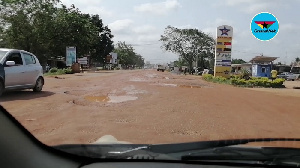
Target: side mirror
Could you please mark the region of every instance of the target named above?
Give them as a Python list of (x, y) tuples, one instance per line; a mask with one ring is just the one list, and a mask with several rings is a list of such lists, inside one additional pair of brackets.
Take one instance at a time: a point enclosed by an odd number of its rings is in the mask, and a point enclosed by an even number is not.
[(14, 66), (15, 65), (15, 61), (7, 61), (6, 64), (8, 66)]

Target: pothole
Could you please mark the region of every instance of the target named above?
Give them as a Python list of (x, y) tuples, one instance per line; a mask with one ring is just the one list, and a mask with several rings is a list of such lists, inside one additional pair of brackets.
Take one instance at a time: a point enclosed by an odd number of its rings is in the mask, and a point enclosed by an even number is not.
[(112, 103), (119, 103), (129, 101), (137, 100), (138, 98), (139, 97), (131, 96), (109, 96), (110, 100), (107, 102)]
[(202, 88), (202, 86), (190, 85), (179, 85), (179, 87), (184, 88)]
[(132, 78), (128, 81), (137, 82), (145, 82), (146, 80), (142, 78)]
[(91, 101), (94, 102), (107, 102), (111, 100), (108, 96), (85, 96), (85, 100)]
[(138, 98), (139, 97), (131, 96), (85, 96), (84, 99), (91, 102), (104, 103), (121, 103), (123, 102), (137, 100)]
[(156, 85), (162, 86), (173, 87), (177, 87), (177, 84), (170, 84), (164, 83), (160, 83), (158, 84), (153, 84)]
[(71, 91), (64, 91), (65, 95), (66, 94), (72, 95), (79, 96), (86, 94), (86, 91), (84, 90), (73, 90)]

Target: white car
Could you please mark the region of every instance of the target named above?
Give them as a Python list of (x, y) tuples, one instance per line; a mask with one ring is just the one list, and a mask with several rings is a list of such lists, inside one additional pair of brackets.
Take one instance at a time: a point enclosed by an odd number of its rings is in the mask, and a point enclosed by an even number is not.
[(299, 78), (299, 74), (296, 74), (288, 72), (284, 72), (276, 76), (279, 78), (284, 78), (286, 80), (292, 80), (293, 81), (298, 79)]
[(43, 71), (42, 67), (39, 62), (38, 58), (33, 54), (22, 50), (12, 49), (8, 49), (0, 48), (0, 96), (4, 91), (11, 90), (15, 90), (32, 89), (36, 92), (40, 92), (42, 89), (44, 84)]

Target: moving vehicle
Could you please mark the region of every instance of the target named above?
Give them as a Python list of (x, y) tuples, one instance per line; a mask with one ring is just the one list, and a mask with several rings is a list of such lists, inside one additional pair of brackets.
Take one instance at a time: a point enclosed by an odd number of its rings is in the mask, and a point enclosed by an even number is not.
[(44, 84), (43, 71), (42, 67), (39, 62), (39, 61), (35, 55), (29, 52), (22, 50), (12, 49), (8, 49), (0, 48), (0, 96), (4, 91), (11, 90), (15, 90), (32, 89), (36, 92), (40, 92), (42, 89)]
[(164, 72), (166, 68), (166, 67), (162, 65), (158, 65), (157, 71), (161, 71)]
[(291, 81), (297, 80), (299, 75), (298, 74), (294, 74), (290, 72), (284, 72), (276, 76), (279, 78), (282, 78), (286, 80), (293, 80)]
[(299, 155), (300, 157), (300, 149), (281, 147), (267, 147), (261, 146), (251, 147), (243, 145), (253, 142), (273, 142), (282, 141), (295, 143), (300, 140), (295, 138), (268, 138), (246, 139), (203, 141), (186, 143), (172, 144), (159, 144), (155, 145), (149, 144), (130, 144), (118, 141), (105, 141), (92, 144), (88, 144), (48, 146), (40, 142), (28, 131), (9, 113), (1, 106), (0, 107), (0, 141), (1, 148), (0, 153), (0, 163), (2, 168), (17, 168), (22, 167), (39, 168), (58, 167), (79, 168), (124, 167), (212, 167), (259, 167), (298, 167), (300, 164)]

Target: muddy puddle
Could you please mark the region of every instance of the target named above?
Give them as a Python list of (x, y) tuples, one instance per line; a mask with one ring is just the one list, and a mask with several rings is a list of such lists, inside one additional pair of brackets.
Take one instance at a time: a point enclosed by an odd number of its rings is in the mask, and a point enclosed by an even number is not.
[(119, 103), (129, 101), (137, 100), (138, 98), (139, 97), (131, 96), (109, 96), (110, 100), (107, 102), (112, 103)]
[(110, 101), (110, 98), (107, 96), (86, 96), (85, 99), (86, 100), (94, 102), (106, 102)]
[(102, 103), (100, 102), (107, 103), (105, 102), (110, 103), (121, 103), (123, 102), (137, 100), (138, 98), (139, 97), (131, 96), (87, 96), (83, 98), (86, 100), (91, 102), (95, 102)]

